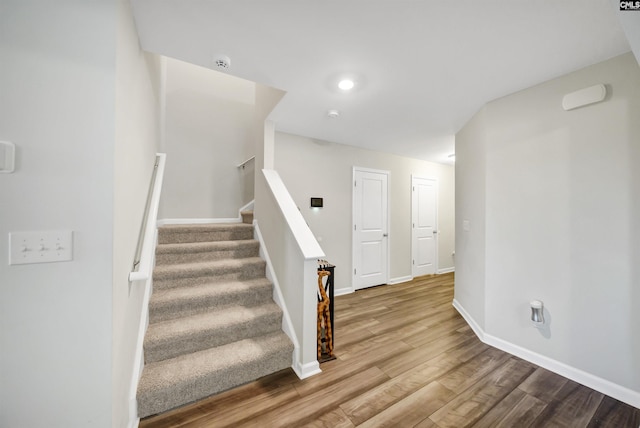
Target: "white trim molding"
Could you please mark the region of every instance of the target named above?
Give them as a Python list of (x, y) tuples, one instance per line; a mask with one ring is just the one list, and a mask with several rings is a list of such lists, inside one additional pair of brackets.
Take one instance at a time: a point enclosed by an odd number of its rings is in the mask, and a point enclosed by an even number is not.
[(456, 299), (454, 299), (452, 305), (460, 314), (465, 320), (470, 327), (476, 335), (482, 342), (486, 343), (485, 339), (485, 335), (484, 331), (480, 327), (475, 320), (461, 305)]
[(243, 221), (242, 216), (243, 211), (253, 210), (254, 204), (254, 199), (238, 210), (238, 217), (234, 218), (178, 218), (160, 219), (156, 222), (158, 227), (165, 225), (197, 224), (227, 223), (240, 223)]
[(438, 269), (437, 271), (437, 274), (443, 274), (455, 272), (455, 267), (449, 267), (447, 268)]
[(354, 292), (354, 289), (351, 287), (345, 287), (343, 288), (338, 288), (334, 289), (334, 297), (344, 295), (350, 294)]
[(515, 356), (523, 359), (562, 376), (637, 408), (640, 408), (640, 393), (627, 388), (579, 369), (506, 341), (495, 336), (486, 333), (477, 323), (457, 300), (453, 299), (453, 306), (465, 320), (477, 336), (482, 342)]
[(157, 221), (157, 226), (171, 225), (194, 224), (200, 224), (223, 223), (241, 223), (243, 219), (239, 218), (172, 218), (167, 219), (161, 219)]
[(405, 276), (393, 278), (390, 278), (387, 283), (388, 285), (392, 285), (401, 283), (408, 282), (414, 279), (414, 277), (409, 275)]
[(306, 364), (302, 364), (301, 365), (299, 361), (295, 361), (292, 367), (297, 376), (301, 379), (305, 379), (309, 377), (313, 376), (322, 372), (319, 365), (318, 361), (313, 361)]

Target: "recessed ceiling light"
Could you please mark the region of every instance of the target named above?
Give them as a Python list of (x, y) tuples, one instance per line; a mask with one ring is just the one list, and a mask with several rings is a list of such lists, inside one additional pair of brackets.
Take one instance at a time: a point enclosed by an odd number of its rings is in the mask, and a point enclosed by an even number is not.
[(347, 79), (343, 79), (338, 83), (338, 87), (343, 90), (348, 90), (352, 89), (355, 85), (355, 83), (353, 80)]
[(333, 109), (328, 111), (327, 116), (330, 118), (338, 118), (340, 114), (338, 110)]

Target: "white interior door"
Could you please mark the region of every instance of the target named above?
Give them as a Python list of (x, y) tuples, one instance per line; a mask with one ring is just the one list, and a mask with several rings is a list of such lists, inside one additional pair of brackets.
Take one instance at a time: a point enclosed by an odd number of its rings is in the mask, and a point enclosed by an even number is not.
[(414, 277), (436, 273), (437, 259), (437, 181), (433, 179), (429, 179), (412, 177), (412, 274)]
[(358, 289), (388, 283), (388, 277), (388, 172), (382, 171), (367, 170), (354, 168), (353, 220), (354, 288)]

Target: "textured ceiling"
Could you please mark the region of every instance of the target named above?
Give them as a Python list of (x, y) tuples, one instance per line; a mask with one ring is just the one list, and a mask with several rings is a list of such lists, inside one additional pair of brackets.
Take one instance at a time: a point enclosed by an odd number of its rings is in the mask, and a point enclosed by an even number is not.
[[(146, 50), (212, 68), (214, 56), (221, 53), (232, 59), (228, 74), (282, 89), (288, 93), (270, 116), (280, 131), (422, 159), (447, 163), (447, 155), (454, 152), (454, 135), (481, 106), (494, 99), (629, 51), (630, 47), (616, 15), (615, 5), (608, 0), (393, 0), (132, 0), (142, 46)], [(347, 94), (336, 87), (343, 75), (354, 78), (357, 86)], [(335, 120), (326, 116), (329, 109), (338, 109), (341, 116)]]

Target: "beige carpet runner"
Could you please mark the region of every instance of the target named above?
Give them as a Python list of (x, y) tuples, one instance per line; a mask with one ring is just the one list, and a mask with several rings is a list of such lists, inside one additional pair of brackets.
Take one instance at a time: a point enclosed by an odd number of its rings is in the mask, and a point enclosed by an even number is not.
[(293, 345), (281, 328), (282, 312), (272, 299), (272, 285), (265, 276), (265, 262), (259, 256), (259, 243), (253, 239), (253, 225), (244, 223), (163, 226), (159, 230), (156, 265), (153, 275), (153, 291), (149, 307), (149, 326), (144, 343), (145, 364), (137, 394), (139, 418), (157, 414), (248, 382), (291, 366)]

